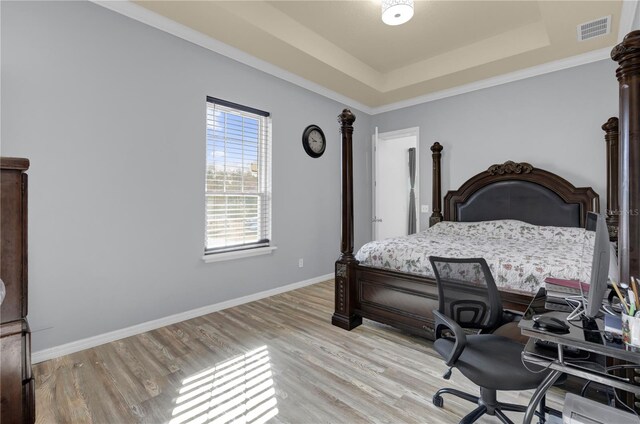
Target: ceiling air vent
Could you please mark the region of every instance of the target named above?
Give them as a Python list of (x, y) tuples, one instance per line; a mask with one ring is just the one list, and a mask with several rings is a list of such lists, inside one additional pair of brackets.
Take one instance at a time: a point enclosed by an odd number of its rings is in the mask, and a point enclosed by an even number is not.
[(577, 33), (578, 41), (584, 41), (592, 38), (609, 34), (610, 31), (611, 15), (585, 23), (581, 24), (577, 26)]

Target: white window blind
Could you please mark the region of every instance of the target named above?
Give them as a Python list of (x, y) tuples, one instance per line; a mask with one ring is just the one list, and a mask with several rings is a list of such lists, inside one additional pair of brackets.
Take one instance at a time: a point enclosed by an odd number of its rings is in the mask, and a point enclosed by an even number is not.
[(206, 174), (206, 221), (205, 254), (211, 254), (269, 246), (271, 234), (271, 189), (270, 122), (269, 113), (218, 99), (207, 97), (206, 155), (207, 159)]

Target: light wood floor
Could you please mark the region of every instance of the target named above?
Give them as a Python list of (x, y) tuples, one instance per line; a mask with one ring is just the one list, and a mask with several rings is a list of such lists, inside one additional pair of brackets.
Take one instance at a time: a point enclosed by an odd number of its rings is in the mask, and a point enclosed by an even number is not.
[[(394, 423), (456, 423), (475, 406), (445, 395), (444, 409), (436, 408), (431, 402), (432, 395), (438, 388), (449, 386), (476, 393), (476, 388), (457, 371), (449, 382), (440, 378), (446, 367), (428, 341), (370, 321), (350, 332), (331, 326), (330, 321), (333, 306), (333, 280), (190, 320), (35, 365), (37, 423), (194, 423), (198, 422), (351, 423), (377, 422)], [(531, 392), (500, 393), (499, 400), (526, 404)], [(556, 390), (548, 396), (549, 405), (557, 408), (563, 392)], [(480, 421), (488, 424), (498, 422), (493, 416)], [(521, 420), (521, 414), (512, 414), (512, 419)]]

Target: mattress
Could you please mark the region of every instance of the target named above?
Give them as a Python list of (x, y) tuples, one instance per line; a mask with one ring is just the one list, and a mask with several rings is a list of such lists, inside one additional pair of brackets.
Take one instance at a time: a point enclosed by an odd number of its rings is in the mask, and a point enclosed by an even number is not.
[(524, 294), (536, 293), (547, 277), (588, 281), (591, 271), (595, 233), (581, 228), (538, 226), (515, 220), (497, 220), (480, 222), (441, 222), (426, 230), (416, 234), (366, 243), (356, 254), (356, 258), (362, 265), (435, 278), (428, 257), (435, 256), (458, 258), (485, 258), (499, 289)]

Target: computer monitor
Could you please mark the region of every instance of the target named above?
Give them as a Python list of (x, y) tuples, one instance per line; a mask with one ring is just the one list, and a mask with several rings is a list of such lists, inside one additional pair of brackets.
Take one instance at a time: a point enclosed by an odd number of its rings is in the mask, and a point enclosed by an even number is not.
[(586, 231), (595, 231), (595, 238), (592, 263), (590, 281), (590, 287), (584, 315), (589, 318), (595, 318), (599, 311), (606, 291), (609, 273), (611, 249), (607, 225), (603, 215), (589, 212), (587, 218)]

